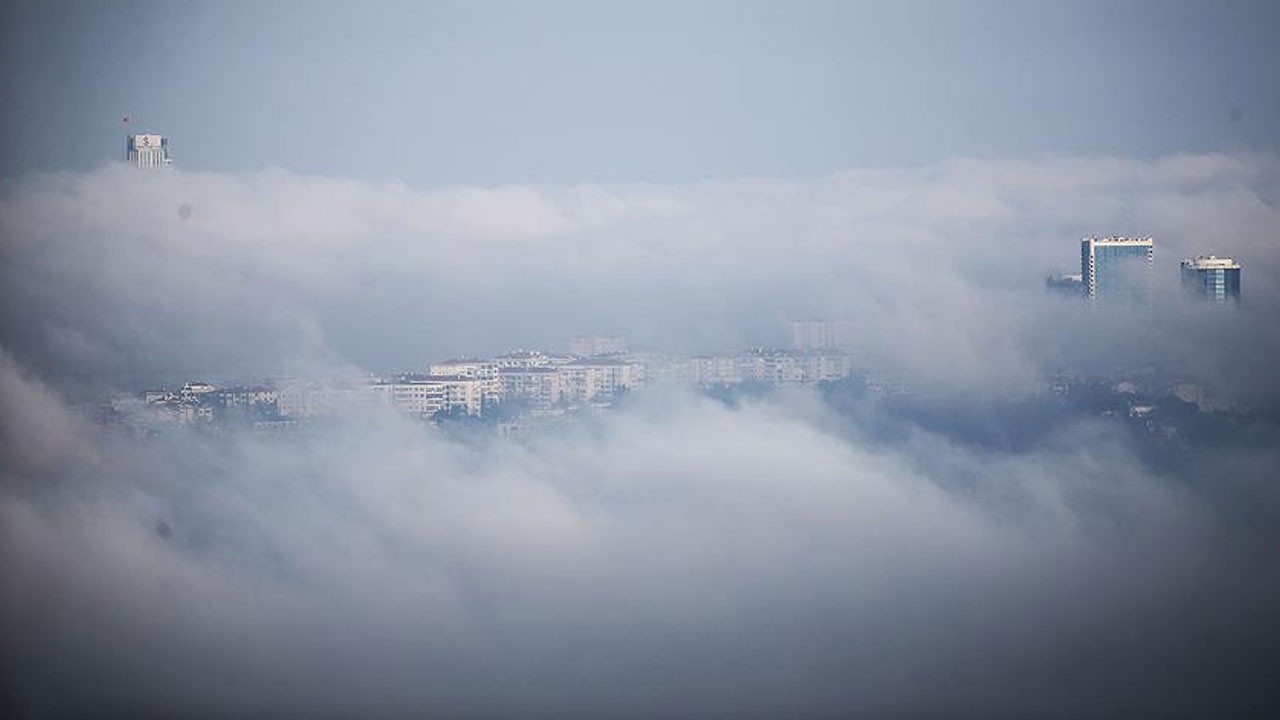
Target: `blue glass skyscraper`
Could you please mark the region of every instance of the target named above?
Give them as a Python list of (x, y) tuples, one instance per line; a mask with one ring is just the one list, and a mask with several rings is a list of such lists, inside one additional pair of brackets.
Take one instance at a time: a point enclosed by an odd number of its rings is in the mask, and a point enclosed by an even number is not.
[(1081, 240), (1081, 264), (1082, 292), (1088, 302), (1100, 302), (1109, 304), (1146, 306), (1150, 304), (1154, 243), (1152, 238), (1107, 237), (1103, 238), (1090, 237)]
[(1238, 301), (1240, 296), (1240, 288), (1241, 266), (1231, 258), (1221, 258), (1211, 255), (1181, 261), (1181, 277), (1183, 286), (1195, 294), (1211, 301), (1219, 302)]

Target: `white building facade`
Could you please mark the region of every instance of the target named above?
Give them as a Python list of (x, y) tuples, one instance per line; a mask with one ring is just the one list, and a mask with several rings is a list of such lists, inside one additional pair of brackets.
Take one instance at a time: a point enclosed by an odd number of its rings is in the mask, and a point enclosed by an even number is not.
[(639, 365), (627, 361), (604, 358), (580, 359), (558, 366), (557, 370), (561, 378), (563, 397), (572, 403), (608, 401), (620, 393), (637, 387), (641, 378)]
[(459, 411), (476, 417), (481, 414), (485, 405), (491, 399), (487, 392), (491, 381), (474, 377), (425, 375), (403, 375), (390, 380), (376, 381), (369, 386), (369, 391), (381, 401), (394, 407), (400, 412), (411, 415), (428, 416), (441, 412)]
[(564, 383), (559, 367), (508, 367), (500, 369), (500, 375), (503, 400), (528, 403), (531, 407), (541, 410), (547, 410), (559, 404), (564, 394)]

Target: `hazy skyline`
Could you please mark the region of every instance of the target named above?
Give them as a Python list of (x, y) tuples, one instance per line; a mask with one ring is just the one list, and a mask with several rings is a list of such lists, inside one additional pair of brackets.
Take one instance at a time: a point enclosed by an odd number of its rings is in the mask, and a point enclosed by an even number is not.
[[(626, 718), (1275, 718), (1280, 589), (1280, 3), (1139, 3), (243, 4), (239, 3), (6, 3), (0, 19), (0, 716), (42, 720), (91, 717)], [(619, 335), (633, 348), (696, 354), (784, 344), (787, 319), (816, 316), (839, 320), (848, 346), (838, 381), (723, 384), (627, 381), (624, 392), (565, 392), (520, 417), (522, 395), (469, 379), (470, 400), (437, 394), (400, 406), (370, 374), (424, 369), (427, 361), (524, 349), (560, 350), (578, 333)], [(1152, 302), (1134, 307), (1046, 293), (1045, 274), (1079, 271), (1083, 235), (1155, 236)], [(1180, 288), (1178, 260), (1203, 253), (1234, 256), (1244, 266), (1240, 303), (1206, 303)], [(168, 135), (175, 167), (148, 171), (121, 163), (129, 130)], [(256, 390), (149, 399), (138, 390), (196, 381), (276, 383)]]
[[(0, 253), (0, 329), (10, 352), (51, 378), (260, 377), (336, 362), (379, 371), (418, 369), (431, 360), (527, 348), (562, 349), (579, 333), (618, 333), (637, 348), (694, 353), (783, 344), (787, 319), (815, 315), (850, 321), (859, 363), (894, 369), (921, 383), (956, 389), (1024, 388), (1057, 363), (1152, 352), (1205, 369), (1206, 378), (1241, 389), (1275, 391), (1273, 368), (1280, 360), (1280, 333), (1267, 319), (1280, 302), (1280, 267), (1273, 241), (1280, 207), (1280, 158), (1270, 155), (1183, 155), (1148, 162), (1113, 158), (953, 161), (916, 169), (864, 170), (805, 180), (741, 180), (680, 185), (598, 185), (412, 188), (400, 183), (317, 177), (277, 171), (246, 174), (137, 171), (124, 165), (15, 183), (0, 205), (0, 230), (8, 239)], [(1045, 272), (1079, 270), (1079, 237), (1103, 231), (1157, 236), (1155, 284), (1162, 312), (1138, 334), (1125, 334), (1123, 317), (1081, 315), (1042, 288)], [(1246, 265), (1244, 306), (1190, 334), (1185, 323), (1202, 311), (1180, 306), (1179, 259), (1209, 252), (1237, 257)], [(1247, 343), (1249, 353), (1220, 352)]]
[(957, 156), (1118, 155), (1133, 157), (1280, 147), (1280, 6), (1273, 2), (611, 3), (37, 3), (5, 3), (0, 32), (0, 125), (6, 136), (0, 161), (3, 176), (43, 170), (85, 170), (120, 158), (127, 130), (147, 130), (168, 135), (179, 167), (240, 172), (276, 167), (309, 174), (402, 179), (414, 185), (648, 181), (669, 182), (748, 176), (809, 176), (858, 167), (927, 164)]

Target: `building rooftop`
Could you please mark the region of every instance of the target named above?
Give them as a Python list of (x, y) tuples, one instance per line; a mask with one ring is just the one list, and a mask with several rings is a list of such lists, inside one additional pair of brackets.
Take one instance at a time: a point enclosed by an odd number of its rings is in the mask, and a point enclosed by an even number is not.
[(592, 366), (622, 366), (632, 364), (625, 360), (612, 357), (598, 356), (589, 358), (578, 358), (564, 364), (579, 367)]
[(1238, 269), (1242, 266), (1233, 259), (1226, 257), (1220, 258), (1213, 255), (1207, 256), (1199, 256), (1181, 261), (1184, 267), (1200, 270), (1213, 269)]
[(1148, 246), (1154, 244), (1154, 240), (1151, 236), (1142, 237), (1108, 236), (1103, 238), (1093, 237), (1085, 238), (1084, 241), (1104, 245), (1131, 245)]

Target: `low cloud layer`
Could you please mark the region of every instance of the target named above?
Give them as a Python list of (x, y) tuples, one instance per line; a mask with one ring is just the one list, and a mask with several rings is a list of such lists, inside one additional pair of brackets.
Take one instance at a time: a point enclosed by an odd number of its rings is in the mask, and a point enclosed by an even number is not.
[(1278, 600), (1275, 548), (1250, 535), (1233, 546), (1222, 535), (1236, 519), (1209, 511), (1188, 492), (1149, 476), (1116, 436), (1085, 423), (1040, 452), (995, 458), (924, 434), (890, 453), (834, 434), (836, 420), (805, 396), (728, 408), (705, 399), (667, 396), (609, 418), (603, 426), (524, 447), (502, 442), (464, 448), (392, 415), (373, 414), (292, 439), (177, 433), (150, 442), (103, 435), (7, 364), (2, 375), (8, 428), (43, 430), (44, 447), (7, 436), (3, 567), (6, 668), (23, 707), (40, 716), (80, 712), (345, 715), (722, 716), (793, 714), (963, 715), (1254, 712), (1268, 702), (1268, 667), (1279, 651), (1271, 609)]
[[(1114, 159), (966, 160), (909, 170), (855, 171), (812, 180), (743, 179), (678, 186), (594, 186), (412, 189), (397, 183), (368, 183), (273, 172), (234, 176), (200, 173), (140, 174), (115, 165), (86, 175), (46, 175), (8, 187), (0, 214), (4, 245), (1, 327), (9, 353), (46, 373), (125, 378), (165, 373), (268, 375), (323, 361), (387, 370), (463, 353), (483, 354), (530, 346), (557, 347), (580, 332), (616, 332), (645, 348), (703, 352), (782, 343), (785, 319), (813, 315), (850, 321), (854, 350), (869, 364), (893, 368), (922, 383), (989, 388), (1028, 382), (1050, 364), (1127, 349), (1131, 355), (1174, 357), (1214, 373), (1257, 391), (1280, 356), (1274, 323), (1263, 322), (1280, 304), (1274, 228), (1280, 225), (1280, 163), (1273, 155), (1207, 155), (1140, 161)], [(1078, 239), (1091, 234), (1155, 235), (1160, 312), (1145, 335), (1110, 317), (1087, 316), (1042, 292), (1045, 273), (1079, 271)], [(1200, 318), (1176, 302), (1177, 262), (1201, 252), (1235, 256), (1243, 262), (1246, 303), (1240, 312)], [(1252, 352), (1205, 358), (1197, 332), (1227, 343), (1247, 343)]]
[[(1280, 261), (1280, 161), (1270, 156), (1185, 156), (1146, 162), (1112, 159), (955, 162), (912, 170), (857, 171), (815, 180), (739, 180), (674, 187), (416, 188), (289, 175), (144, 174), (113, 166), (85, 175), (42, 176), (6, 188), (0, 215), (4, 243), (0, 277), (0, 657), (5, 708), (36, 717), (117, 716), (602, 717), (882, 716), (895, 717), (1265, 716), (1276, 707), (1272, 669), (1280, 665), (1277, 447), (1266, 439), (1206, 451), (1180, 475), (1153, 469), (1114, 420), (1080, 416), (1022, 448), (996, 450), (927, 423), (902, 422), (888, 442), (862, 419), (886, 416), (873, 396), (838, 411), (809, 389), (726, 404), (676, 389), (656, 390), (591, 423), (524, 443), (480, 437), (462, 441), (375, 407), (283, 436), (185, 428), (142, 439), (92, 423), (77, 402), (85, 390), (175, 379), (409, 367), (446, 355), (556, 345), (580, 330), (613, 330), (656, 349), (716, 351), (779, 341), (783, 320), (817, 313), (852, 321), (858, 361), (967, 398), (1024, 388), (1058, 364), (1162, 361), (1245, 398), (1276, 394)], [(1161, 306), (1154, 316), (1112, 319), (1043, 293), (1043, 273), (1073, 270), (1082, 234), (1155, 234)], [(1240, 308), (1195, 307), (1176, 299), (1176, 260), (1202, 252), (1234, 255), (1246, 264)]]

